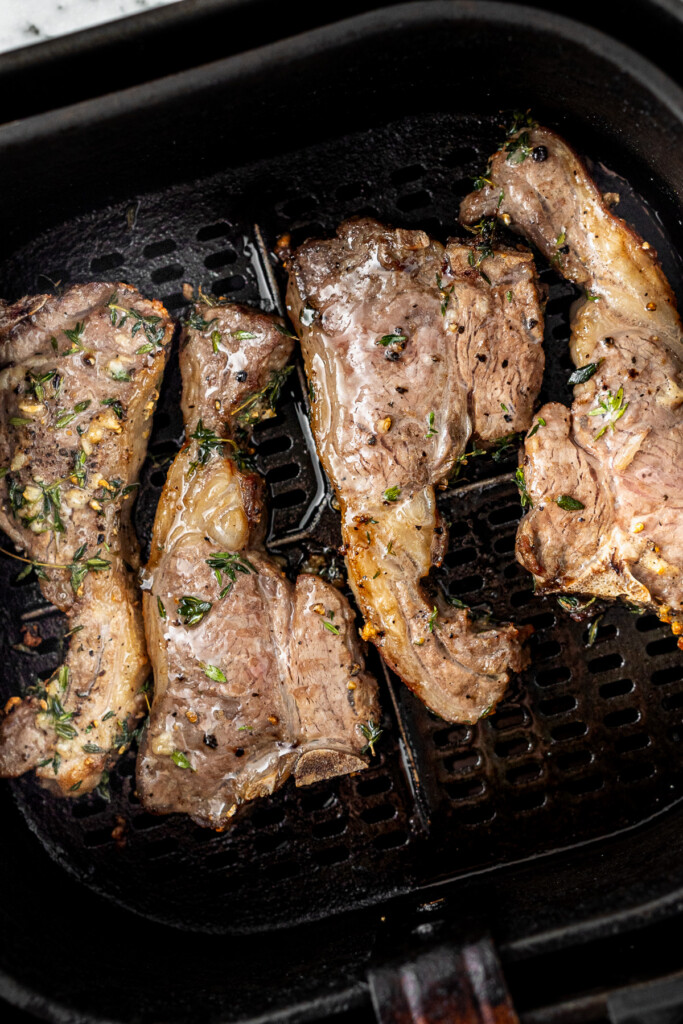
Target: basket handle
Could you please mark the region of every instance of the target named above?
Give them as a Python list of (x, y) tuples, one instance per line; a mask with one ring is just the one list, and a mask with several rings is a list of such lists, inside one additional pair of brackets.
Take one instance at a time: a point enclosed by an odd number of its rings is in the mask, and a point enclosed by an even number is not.
[(490, 938), (486, 936), (461, 946), (442, 944), (421, 950), (407, 960), (371, 969), (368, 975), (373, 1006), (379, 1024), (520, 1024), (510, 998), (497, 954)]

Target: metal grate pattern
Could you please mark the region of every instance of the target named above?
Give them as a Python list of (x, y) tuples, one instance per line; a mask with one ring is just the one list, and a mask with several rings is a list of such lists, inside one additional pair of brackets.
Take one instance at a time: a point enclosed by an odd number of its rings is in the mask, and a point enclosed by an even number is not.
[[(426, 710), (398, 683), (383, 685), (384, 733), (373, 766), (367, 772), (298, 791), (290, 784), (272, 798), (246, 806), (228, 832), (204, 831), (182, 818), (148, 816), (134, 794), (134, 752), (127, 754), (112, 774), (110, 803), (95, 796), (69, 802), (46, 797), (30, 777), (12, 783), (18, 807), (51, 855), (97, 890), (151, 917), (202, 930), (254, 930), (321, 916), (386, 897), (440, 877), (459, 875), (597, 837), (640, 822), (680, 796), (683, 731), (683, 658), (667, 628), (650, 615), (636, 618), (623, 607), (608, 608), (590, 647), (587, 624), (571, 621), (552, 598), (536, 598), (514, 556), (514, 536), (521, 509), (511, 477), (514, 460), (473, 460), (460, 480), (440, 497), (443, 514), (451, 523), (450, 553), (433, 581), (480, 612), (533, 625), (532, 662), (494, 715), (476, 727), (449, 726)], [(499, 137), (495, 123), (434, 115), (349, 138), (129, 201), (49, 229), (0, 269), (0, 294), (12, 297), (56, 283), (104, 277), (130, 281), (180, 314), (184, 281), (268, 309), (274, 305), (252, 227), (258, 221), (269, 246), (285, 231), (296, 241), (330, 232), (346, 215), (373, 214), (398, 224), (422, 227), (444, 240), (455, 231), (457, 204)], [(258, 426), (255, 438), (258, 467), (270, 485), (270, 545), (293, 572), (320, 554), (330, 562), (340, 539), (337, 517), (311, 447), (301, 383), (293, 379), (277, 417)], [(4, 694), (50, 674), (62, 659), (64, 619), (43, 601), (35, 582), (15, 583), (16, 564), (0, 560), (0, 584), (9, 597), (0, 611), (0, 655), (11, 668), (3, 681)], [(135, 512), (136, 527), (145, 548), (167, 467), (182, 439), (179, 369), (175, 355), (167, 371)], [(547, 370), (541, 399), (569, 400), (568, 310), (575, 291), (546, 268), (541, 275), (549, 287), (546, 330)], [(659, 250), (669, 275), (678, 274), (674, 253), (647, 205), (616, 178), (624, 212)], [(21, 633), (28, 625), (40, 630), (41, 646), (27, 649)], [(615, 177), (600, 168), (606, 186), (615, 191)], [(373, 653), (370, 663), (381, 678), (381, 666)]]

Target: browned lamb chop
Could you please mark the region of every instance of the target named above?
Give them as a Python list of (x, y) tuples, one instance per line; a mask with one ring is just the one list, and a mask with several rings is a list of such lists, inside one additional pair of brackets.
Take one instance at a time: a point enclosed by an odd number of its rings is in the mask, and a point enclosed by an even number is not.
[(364, 768), (378, 731), (377, 682), (367, 673), (352, 611), (343, 595), (317, 576), (301, 575), (293, 585), (263, 548), (265, 513), (262, 479), (248, 468), (248, 459), (238, 445), (245, 429), (274, 403), (292, 348), (292, 339), (276, 318), (236, 305), (211, 306), (198, 304), (181, 341), (182, 401), (188, 441), (172, 464), (156, 515), (143, 602), (148, 645), (155, 672), (154, 702), (138, 760), (137, 788), (147, 809), (158, 813), (185, 812), (201, 825), (223, 828), (242, 802), (274, 792), (292, 773), (298, 786)]
[(534, 575), (537, 591), (577, 593), (608, 598), (622, 596), (640, 605), (652, 605), (677, 634), (683, 632), (683, 477), (676, 461), (683, 445), (683, 339), (674, 296), (651, 246), (609, 208), (578, 156), (556, 133), (536, 125), (528, 118), (492, 158), (484, 187), (463, 200), (460, 217), (467, 225), (495, 215), (535, 244), (563, 276), (584, 289), (584, 297), (572, 310), (571, 354), (577, 369), (569, 380), (576, 385), (571, 410), (552, 402), (538, 414), (546, 425), (527, 437), (520, 475), (529, 508), (517, 535), (517, 558)]
[(493, 250), (485, 237), (475, 237), (470, 245), (452, 241), (445, 249), (422, 231), (392, 230), (371, 219), (344, 222), (333, 239), (307, 241), (291, 258), (287, 309), (300, 335), (312, 397), (312, 425), (318, 450), (342, 508), (342, 528), (350, 583), (366, 620), (363, 637), (373, 640), (391, 666), (431, 709), (448, 721), (473, 722), (491, 711), (506, 689), (510, 674), (526, 662), (521, 646), (526, 632), (509, 624), (490, 628), (478, 624), (466, 609), (450, 607), (442, 598), (430, 599), (421, 584), (433, 565), (439, 564), (447, 548), (447, 530), (438, 513), (434, 494), (464, 455), (470, 437), (484, 444), (529, 427), (543, 372), (542, 317), (534, 265), (530, 253), (509, 249)]
[(60, 794), (79, 795), (97, 787), (103, 772), (126, 747), (146, 704), (141, 690), (149, 673), (139, 595), (131, 569), (138, 563), (138, 548), (129, 517), (138, 474), (145, 453), (173, 326), (162, 304), (144, 299), (134, 288), (124, 284), (99, 283), (72, 286), (61, 296), (40, 295), (0, 306), (0, 526), (34, 566), (46, 598), (67, 615), (71, 638), (65, 662), (44, 686), (36, 686), (25, 698), (11, 697), (0, 725), (0, 775), (14, 776), (34, 768), (42, 783)]

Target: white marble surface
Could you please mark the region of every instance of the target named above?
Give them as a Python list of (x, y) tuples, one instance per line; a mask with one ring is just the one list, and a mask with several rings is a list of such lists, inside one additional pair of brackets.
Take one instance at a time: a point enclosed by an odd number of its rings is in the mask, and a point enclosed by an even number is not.
[(0, 0), (0, 53), (60, 36), (154, 8), (182, 1), (178, 0)]

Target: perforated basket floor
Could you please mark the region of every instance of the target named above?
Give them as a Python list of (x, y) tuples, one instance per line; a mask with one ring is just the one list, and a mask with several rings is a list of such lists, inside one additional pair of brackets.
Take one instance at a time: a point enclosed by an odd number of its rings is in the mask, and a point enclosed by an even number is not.
[[(389, 688), (375, 653), (370, 663), (382, 681), (384, 730), (372, 768), (364, 773), (296, 791), (291, 783), (271, 798), (246, 806), (225, 834), (202, 830), (182, 817), (157, 818), (145, 813), (134, 794), (134, 751), (126, 755), (112, 774), (110, 803), (94, 796), (64, 802), (46, 796), (30, 777), (9, 784), (30, 828), (55, 858), (93, 887), (143, 915), (202, 930), (258, 930), (366, 904), (444, 877), (455, 877), (590, 840), (641, 822), (680, 797), (683, 730), (683, 656), (667, 628), (650, 615), (637, 617), (621, 606), (607, 609), (591, 645), (587, 623), (573, 622), (553, 598), (535, 598), (528, 577), (514, 560), (514, 535), (521, 510), (512, 477), (516, 455), (506, 461), (476, 460), (439, 500), (450, 529), (450, 551), (434, 582), (478, 610), (533, 625), (532, 661), (493, 716), (475, 727), (450, 726), (429, 713), (395, 679)], [(269, 250), (280, 234), (291, 231), (294, 241), (330, 233), (345, 216), (372, 213), (396, 225), (421, 226), (443, 240), (456, 231), (457, 205), (501, 134), (495, 123), (437, 115), (396, 124), (295, 154), (98, 210), (46, 232), (0, 268), (0, 294), (10, 297), (43, 289), (49, 283), (103, 278), (127, 280), (181, 314), (183, 281), (269, 309), (274, 304), (252, 226), (258, 222)], [(313, 452), (300, 383), (295, 380), (283, 397), (279, 416), (256, 429), (257, 461), (270, 486), (270, 548), (285, 557), (292, 572), (315, 554), (331, 562), (340, 539), (337, 517)], [(64, 619), (44, 602), (34, 581), (16, 582), (16, 562), (0, 560), (0, 584), (7, 598), (0, 612), (4, 695), (50, 674), (62, 659)], [(176, 356), (167, 372), (136, 508), (136, 528), (145, 546), (168, 463), (182, 438)], [(546, 267), (541, 274), (550, 288), (546, 328), (547, 369), (542, 399), (569, 400), (568, 313), (574, 291)], [(598, 168), (600, 181), (622, 196), (620, 211), (658, 248), (672, 281), (680, 271), (657, 218), (623, 181)], [(44, 642), (33, 652), (22, 649), (22, 626), (37, 625)]]

